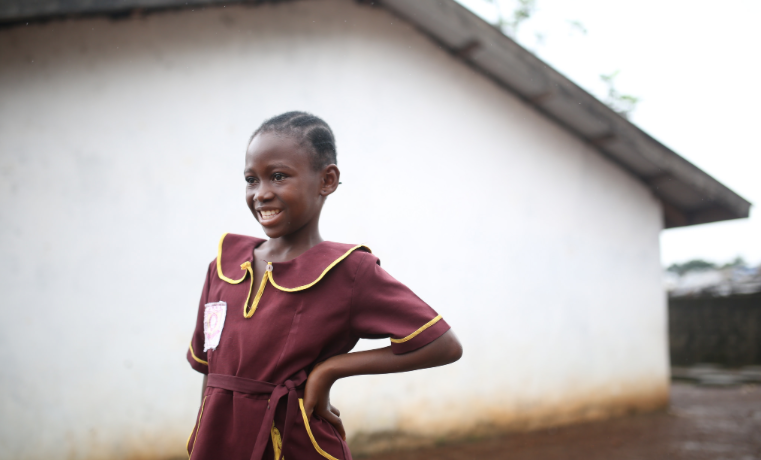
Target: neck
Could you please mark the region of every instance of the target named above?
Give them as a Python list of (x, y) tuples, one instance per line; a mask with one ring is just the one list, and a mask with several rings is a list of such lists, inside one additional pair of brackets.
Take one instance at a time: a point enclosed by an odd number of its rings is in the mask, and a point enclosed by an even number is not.
[(318, 218), (303, 227), (287, 235), (270, 239), (262, 245), (262, 249), (266, 250), (268, 261), (279, 262), (290, 260), (297, 257), (314, 246), (324, 241), (319, 233)]

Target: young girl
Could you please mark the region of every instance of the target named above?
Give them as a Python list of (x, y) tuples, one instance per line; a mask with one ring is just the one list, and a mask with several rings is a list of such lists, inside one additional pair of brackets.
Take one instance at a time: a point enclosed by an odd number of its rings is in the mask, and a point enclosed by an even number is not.
[[(435, 311), (380, 267), (380, 261), (366, 246), (325, 242), (319, 234), (319, 217), (326, 198), (337, 189), (340, 177), (332, 131), (323, 120), (302, 112), (289, 112), (266, 121), (252, 136), (246, 152), (244, 173), (247, 205), (269, 240), (225, 233), (220, 240), (216, 259), (209, 265), (199, 307), (196, 326), (187, 355), (190, 365), (205, 376), (202, 405), (186, 446), (192, 460), (253, 460), (286, 458), (292, 460), (351, 459), (339, 413), (329, 400), (330, 388), (338, 379), (356, 375), (402, 372), (448, 364), (460, 358), (463, 349), (445, 321)], [(387, 338), (392, 339), (389, 348), (349, 353), (360, 338)]]

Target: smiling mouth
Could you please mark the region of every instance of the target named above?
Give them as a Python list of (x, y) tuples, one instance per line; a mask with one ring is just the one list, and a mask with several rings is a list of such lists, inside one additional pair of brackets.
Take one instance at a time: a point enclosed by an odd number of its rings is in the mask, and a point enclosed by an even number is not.
[(281, 213), (281, 210), (260, 210), (259, 213), (261, 222), (265, 222), (273, 219)]

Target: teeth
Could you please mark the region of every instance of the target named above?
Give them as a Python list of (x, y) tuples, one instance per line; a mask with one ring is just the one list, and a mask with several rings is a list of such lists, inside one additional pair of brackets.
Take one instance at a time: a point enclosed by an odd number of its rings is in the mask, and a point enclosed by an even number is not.
[(260, 214), (263, 219), (270, 219), (274, 217), (280, 213), (282, 211), (278, 210), (262, 210), (261, 209)]

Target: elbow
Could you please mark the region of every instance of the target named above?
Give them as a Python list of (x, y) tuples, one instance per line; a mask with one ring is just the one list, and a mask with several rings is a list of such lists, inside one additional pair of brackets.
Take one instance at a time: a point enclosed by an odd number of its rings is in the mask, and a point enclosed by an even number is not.
[(461, 343), (457, 340), (456, 340), (450, 355), (451, 360), (450, 363), (456, 362), (457, 361), (462, 357), (463, 353), (463, 349)]
[(435, 367), (446, 365), (456, 362), (462, 357), (463, 351), (462, 345), (451, 329), (430, 344), (424, 347), (421, 357), (423, 364), (420, 368)]
[(448, 340), (446, 352), (445, 354), (446, 364), (450, 364), (456, 362), (462, 357), (463, 353), (463, 348), (460, 342), (451, 330), (447, 332)]

